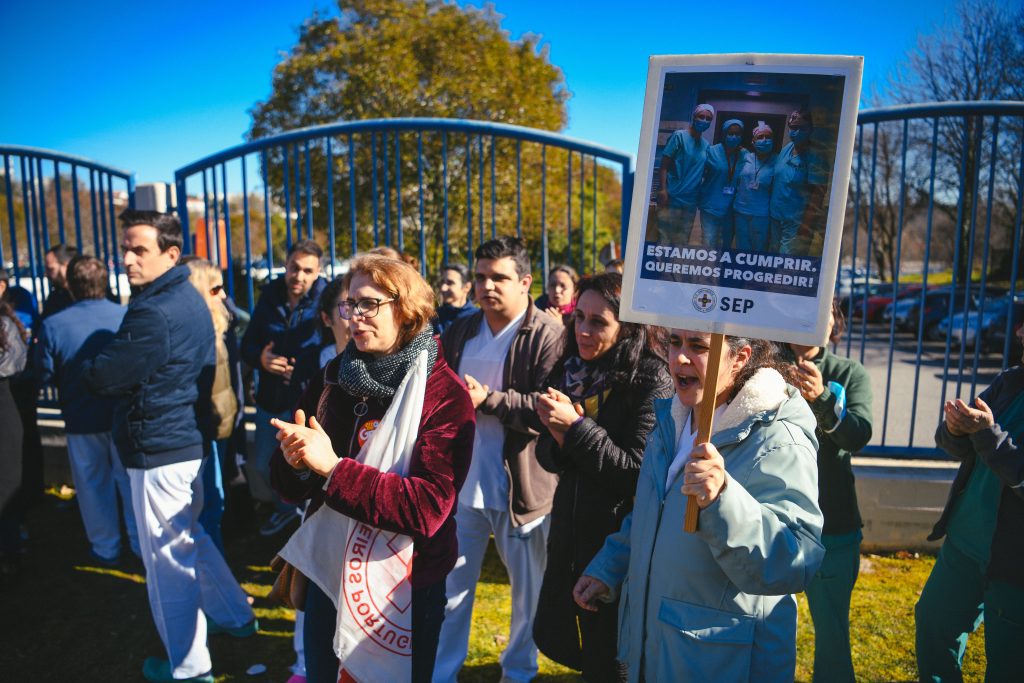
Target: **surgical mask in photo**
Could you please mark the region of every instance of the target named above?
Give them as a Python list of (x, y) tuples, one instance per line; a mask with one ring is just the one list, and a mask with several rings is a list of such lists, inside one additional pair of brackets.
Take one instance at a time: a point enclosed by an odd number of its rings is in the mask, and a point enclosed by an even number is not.
[(698, 132), (702, 133), (709, 129), (710, 125), (710, 121), (701, 119), (696, 119), (693, 121), (693, 125)]
[(762, 153), (771, 151), (773, 146), (773, 141), (770, 139), (762, 139), (754, 142), (754, 146), (757, 151)]
[(725, 146), (730, 149), (738, 147), (741, 141), (741, 135), (727, 135), (725, 138)]

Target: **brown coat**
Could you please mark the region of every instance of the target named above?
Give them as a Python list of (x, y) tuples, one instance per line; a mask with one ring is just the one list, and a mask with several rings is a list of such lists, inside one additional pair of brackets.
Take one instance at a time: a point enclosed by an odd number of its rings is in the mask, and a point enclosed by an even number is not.
[[(505, 428), (503, 458), (510, 485), (509, 509), (514, 526), (520, 526), (550, 512), (558, 475), (543, 468), (535, 456), (537, 438), (542, 428), (536, 410), (538, 395), (550, 385), (549, 374), (562, 353), (564, 329), (542, 313), (531, 302), (513, 341), (505, 361), (502, 391), (492, 391), (478, 409), (482, 413), (496, 416)], [(456, 320), (442, 337), (442, 348), (448, 365), (457, 372), (465, 344), (476, 333), (484, 316), (482, 311)]]

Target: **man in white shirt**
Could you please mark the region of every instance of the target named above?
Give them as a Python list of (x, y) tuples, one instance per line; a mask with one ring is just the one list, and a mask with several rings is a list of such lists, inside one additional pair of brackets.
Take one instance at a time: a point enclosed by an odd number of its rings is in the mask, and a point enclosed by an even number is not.
[(535, 409), (538, 396), (549, 385), (549, 375), (562, 350), (562, 327), (548, 316), (540, 314), (528, 296), (532, 279), (529, 257), (520, 239), (504, 237), (483, 243), (476, 251), (475, 288), (480, 312), (456, 320), (441, 339), (447, 362), (463, 377), (477, 411), (477, 426), (471, 467), (461, 490), (456, 520), (460, 556), (447, 581), (447, 604), (433, 680), (437, 683), (454, 682), (467, 654), (474, 594), (489, 537), (493, 533), (498, 552), (509, 573), (512, 593), (512, 617), (508, 644), (501, 656), (502, 681), (529, 681), (537, 674), (537, 650), (532, 637), (533, 618), (546, 562), (547, 521), (558, 476), (541, 468), (534, 451), (540, 426)]

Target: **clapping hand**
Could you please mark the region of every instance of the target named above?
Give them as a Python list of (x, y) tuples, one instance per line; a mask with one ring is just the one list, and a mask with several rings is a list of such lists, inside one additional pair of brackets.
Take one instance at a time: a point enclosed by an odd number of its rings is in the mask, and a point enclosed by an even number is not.
[(953, 436), (962, 436), (972, 434), (990, 427), (994, 424), (994, 416), (989, 406), (979, 398), (975, 398), (975, 404), (978, 408), (972, 408), (960, 398), (944, 403), (944, 417), (947, 429)]
[(475, 410), (480, 407), (490, 392), (489, 386), (481, 383), (469, 374), (465, 374), (464, 381)]
[(308, 428), (303, 410), (297, 410), (294, 415), (294, 424), (277, 418), (271, 419), (271, 424), (278, 429), (277, 438), (280, 442), (280, 447), (286, 461), (292, 467), (297, 470), (309, 469), (319, 475), (326, 477), (333, 469), (339, 460), (333, 449), (330, 438), (313, 415), (308, 418)]
[(584, 415), (583, 407), (578, 404), (573, 404), (571, 400), (567, 395), (549, 387), (545, 393), (539, 396), (537, 407), (537, 413), (542, 423), (550, 432), (552, 436), (560, 446), (563, 444), (564, 436), (570, 427)]

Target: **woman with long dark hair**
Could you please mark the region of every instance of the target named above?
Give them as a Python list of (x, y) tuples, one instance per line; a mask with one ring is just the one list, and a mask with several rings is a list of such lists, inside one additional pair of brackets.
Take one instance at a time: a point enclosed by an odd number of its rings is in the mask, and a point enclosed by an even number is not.
[(556, 386), (539, 400), (538, 414), (548, 432), (539, 438), (538, 457), (546, 456), (561, 476), (554, 497), (548, 546), (548, 560), (534, 624), (534, 638), (541, 652), (556, 661), (581, 671), (586, 681), (625, 681), (625, 669), (614, 659), (617, 634), (617, 604), (602, 605), (597, 612), (582, 611), (572, 602), (571, 591), (582, 571), (602, 545), (606, 536), (615, 532), (631, 509), (646, 438), (654, 426), (654, 400), (671, 395), (672, 385), (664, 355), (664, 329), (618, 320), (622, 275), (607, 273), (584, 279), (579, 286), (577, 304), (566, 330), (564, 355), (552, 374)]
[[(772, 341), (726, 336), (718, 375), (717, 394), (708, 398), (716, 406), (713, 433), (709, 443), (695, 444), (697, 406), (703, 401), (712, 340), (708, 333), (673, 328), (669, 340), (669, 365), (676, 396), (655, 402), (656, 427), (647, 443), (632, 512), (582, 573), (573, 593), (578, 605), (587, 610), (599, 609), (595, 603), (620, 597), (619, 656), (627, 666), (629, 681), (792, 681), (795, 675), (797, 608), (792, 594), (805, 589), (823, 559), (816, 459), (815, 419), (803, 397), (786, 381), (792, 367), (782, 362)], [(701, 510), (696, 532), (683, 530), (687, 498), (692, 494)]]

